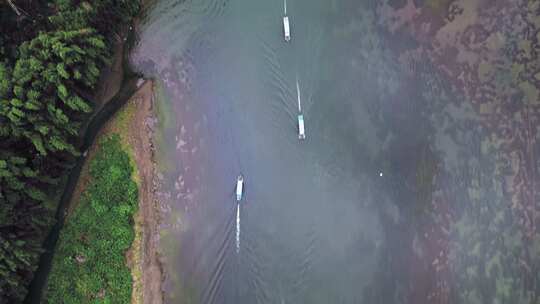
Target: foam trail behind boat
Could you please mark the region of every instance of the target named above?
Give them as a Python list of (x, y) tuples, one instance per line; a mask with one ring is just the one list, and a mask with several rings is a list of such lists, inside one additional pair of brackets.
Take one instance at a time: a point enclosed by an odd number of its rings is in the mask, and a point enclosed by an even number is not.
[(287, 15), (287, 5), (286, 0), (284, 0), (284, 15)]
[(300, 114), (301, 112), (301, 100), (300, 95), (299, 82), (297, 77), (296, 82), (297, 93), (298, 105), (298, 110)]
[(236, 249), (237, 253), (239, 252), (240, 248), (240, 204), (237, 204), (237, 208), (236, 225)]

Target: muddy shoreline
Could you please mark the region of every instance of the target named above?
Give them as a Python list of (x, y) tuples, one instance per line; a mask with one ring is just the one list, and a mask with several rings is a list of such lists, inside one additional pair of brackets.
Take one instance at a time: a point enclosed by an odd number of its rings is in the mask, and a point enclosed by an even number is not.
[[(154, 90), (155, 84), (153, 80), (141, 80), (137, 84), (137, 90), (114, 116), (106, 123), (98, 136), (113, 133), (120, 134), (124, 145), (134, 163), (135, 169), (134, 177), (138, 186), (139, 209), (134, 219), (135, 238), (131, 248), (126, 254), (126, 260), (133, 277), (132, 303), (157, 304), (163, 303), (162, 281), (163, 275), (161, 264), (159, 260), (159, 207), (156, 195), (158, 184), (154, 155), (155, 151), (153, 140), (154, 129), (157, 121), (154, 111), (155, 94)], [(123, 42), (118, 42), (115, 48), (115, 60), (105, 75), (103, 82), (112, 82), (114, 85), (104, 85), (98, 90), (97, 99), (107, 100), (111, 92), (119, 90), (114, 84), (119, 77), (123, 77), (123, 70), (118, 64), (126, 47)], [(78, 190), (84, 187), (86, 172), (84, 168), (80, 178), (81, 185), (77, 185)], [(89, 150), (88, 157), (91, 158), (99, 141), (95, 141), (95, 145)], [(140, 19), (136, 18), (133, 25), (136, 33), (139, 26)], [(146, 6), (151, 5), (145, 1)]]
[[(124, 132), (125, 137), (132, 153), (131, 157), (135, 161), (138, 189), (139, 209), (134, 219), (135, 240), (126, 255), (128, 266), (130, 267), (133, 279), (132, 304), (163, 304), (163, 293), (162, 289), (163, 273), (159, 252), (159, 237), (160, 211), (157, 193), (159, 186), (155, 156), (154, 131), (158, 121), (155, 111), (156, 91), (155, 93), (156, 84), (154, 80), (145, 80), (124, 107), (134, 106), (127, 128)], [(152, 4), (152, 0), (142, 1), (143, 7), (141, 15), (133, 21), (134, 32), (139, 33), (141, 19)]]
[(142, 288), (142, 303), (151, 303), (159, 304), (163, 302), (163, 298), (161, 290), (162, 272), (158, 251), (159, 245), (159, 212), (156, 192), (158, 188), (156, 176), (156, 168), (154, 160), (154, 151), (153, 136), (156, 120), (153, 110), (155, 98), (153, 81), (146, 81), (128, 102), (136, 107), (130, 119), (127, 132), (127, 140), (133, 151), (133, 157), (136, 163), (137, 169), (139, 192), (139, 211), (135, 220), (136, 233), (142, 233), (141, 243), (134, 246), (131, 251), (131, 260), (137, 261), (131, 267), (133, 274), (140, 270), (140, 277), (134, 276), (134, 295), (138, 288)]
[[(158, 188), (157, 171), (154, 158), (155, 148), (153, 140), (154, 129), (157, 121), (154, 111), (155, 94), (154, 90), (155, 84), (153, 80), (141, 80), (137, 84), (137, 90), (116, 114), (105, 125), (101, 133), (119, 133), (125, 146), (134, 162), (135, 170), (135, 177), (138, 187), (139, 209), (134, 219), (135, 238), (131, 248), (126, 254), (126, 259), (133, 278), (132, 303), (159, 304), (163, 303), (163, 295), (162, 288), (163, 274), (161, 264), (159, 260), (159, 207), (156, 194)], [(114, 83), (117, 78), (123, 76), (123, 70), (116, 59), (104, 76)], [(114, 86), (105, 85), (98, 92), (98, 99), (107, 99), (108, 91), (114, 91), (118, 89)], [(125, 48), (124, 43), (120, 42), (115, 47), (115, 58), (121, 58)], [(139, 26), (141, 16), (133, 21), (134, 33)], [(151, 5), (150, 1), (143, 1), (144, 8), (143, 12)], [(84, 183), (84, 173), (80, 176)], [(93, 151), (89, 151), (90, 158)], [(124, 116), (125, 121), (119, 116)]]

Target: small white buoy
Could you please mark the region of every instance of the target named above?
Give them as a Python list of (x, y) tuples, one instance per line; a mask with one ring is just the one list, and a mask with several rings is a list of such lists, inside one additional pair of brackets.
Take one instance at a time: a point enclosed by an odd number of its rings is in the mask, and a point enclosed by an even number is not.
[(383, 175), (383, 173), (381, 172), (379, 172), (379, 176), (382, 177)]

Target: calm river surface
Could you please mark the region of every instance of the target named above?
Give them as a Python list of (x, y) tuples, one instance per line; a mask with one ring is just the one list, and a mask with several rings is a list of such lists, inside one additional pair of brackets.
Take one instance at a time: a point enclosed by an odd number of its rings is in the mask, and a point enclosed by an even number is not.
[[(518, 228), (507, 229), (514, 213), (501, 214), (510, 195), (501, 188), (503, 178), (494, 163), (504, 157), (492, 139), (494, 133), (477, 106), (469, 100), (462, 85), (437, 60), (454, 66), (429, 47), (430, 39), (441, 38), (432, 33), (418, 33), (428, 21), (441, 28), (444, 22), (436, 22), (437, 7), (428, 12), (408, 1), (319, 0), (288, 0), (287, 12), (291, 21), (291, 43), (284, 43), (282, 33), (283, 2), (276, 0), (161, 0), (149, 9), (143, 24), (140, 43), (131, 60), (138, 69), (161, 83), (157, 108), (160, 130), (156, 138), (162, 183), (162, 221), (161, 247), (165, 276), (164, 287), (166, 303), (457, 303), (485, 303), (499, 292), (496, 278), (510, 263), (491, 246), (489, 231), (495, 234), (507, 231), (515, 241)], [(237, 249), (237, 206), (233, 192), (237, 175), (245, 175), (245, 198), (240, 205), (240, 235)], [(297, 80), (300, 88), (307, 137), (305, 141), (297, 140)], [(524, 285), (518, 274), (508, 286)], [(478, 291), (458, 286), (480, 284)], [(489, 223), (495, 216), (502, 216), (501, 222)], [(424, 13), (423, 22), (413, 19)]]

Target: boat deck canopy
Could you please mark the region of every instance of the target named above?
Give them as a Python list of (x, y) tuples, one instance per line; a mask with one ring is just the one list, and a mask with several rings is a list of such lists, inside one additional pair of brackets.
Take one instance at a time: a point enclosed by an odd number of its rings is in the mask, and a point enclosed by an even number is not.
[(284, 37), (286, 41), (289, 41), (290, 39), (290, 31), (289, 20), (288, 16), (284, 16), (283, 19), (284, 33)]
[(304, 119), (302, 114), (301, 114), (299, 115), (298, 116), (298, 130), (299, 134), (298, 135), (300, 139), (304, 139), (305, 137), (305, 132)]

